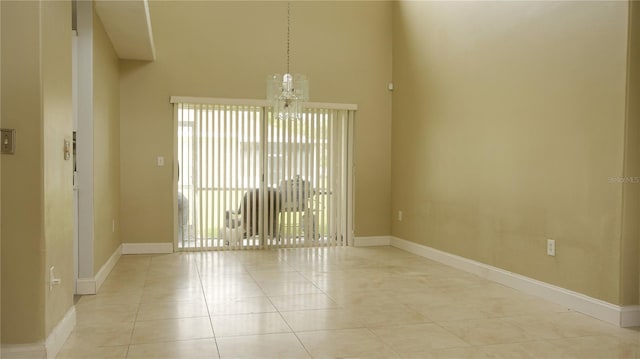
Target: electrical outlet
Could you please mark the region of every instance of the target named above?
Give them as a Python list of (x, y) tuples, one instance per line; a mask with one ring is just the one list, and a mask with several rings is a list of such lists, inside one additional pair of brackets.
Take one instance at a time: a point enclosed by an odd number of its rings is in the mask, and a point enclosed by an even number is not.
[(61, 280), (60, 278), (56, 278), (54, 274), (55, 267), (53, 266), (52, 265), (49, 269), (49, 288), (50, 292), (52, 290), (54, 286), (57, 286), (61, 284)]
[(551, 239), (547, 239), (547, 255), (551, 256), (555, 256), (555, 240)]
[(398, 221), (402, 221), (403, 219), (403, 213), (400, 209), (400, 211), (398, 211), (398, 216), (397, 214)]

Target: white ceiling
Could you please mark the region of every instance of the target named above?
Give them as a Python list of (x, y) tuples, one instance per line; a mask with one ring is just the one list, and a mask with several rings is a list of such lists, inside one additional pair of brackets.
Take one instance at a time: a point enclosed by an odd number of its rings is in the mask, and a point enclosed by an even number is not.
[(95, 9), (102, 22), (119, 58), (124, 59), (153, 61), (155, 58), (155, 50), (147, 0), (95, 0)]

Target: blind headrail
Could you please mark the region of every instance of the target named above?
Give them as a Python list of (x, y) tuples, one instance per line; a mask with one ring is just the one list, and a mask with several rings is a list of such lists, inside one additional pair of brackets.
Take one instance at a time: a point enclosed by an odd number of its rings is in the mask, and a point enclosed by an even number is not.
[[(218, 98), (194, 97), (172, 96), (170, 98), (170, 103), (175, 104), (175, 103), (196, 104), (220, 105), (243, 106), (253, 106), (268, 107), (272, 105), (268, 100), (254, 99), (240, 99)], [(305, 108), (320, 109), (343, 110), (357, 110), (358, 106), (355, 104), (322, 103), (312, 102), (308, 102), (303, 104)]]

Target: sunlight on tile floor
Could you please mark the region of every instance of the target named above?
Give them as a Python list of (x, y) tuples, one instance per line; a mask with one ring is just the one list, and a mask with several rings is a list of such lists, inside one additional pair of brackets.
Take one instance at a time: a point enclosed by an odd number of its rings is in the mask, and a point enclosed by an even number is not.
[(486, 280), (391, 247), (359, 248), (298, 249), (265, 251), (184, 253), (152, 256), (122, 256), (96, 296), (83, 296), (77, 303), (77, 325), (57, 358), (317, 358), (640, 358), (640, 333), (634, 329), (622, 329)]

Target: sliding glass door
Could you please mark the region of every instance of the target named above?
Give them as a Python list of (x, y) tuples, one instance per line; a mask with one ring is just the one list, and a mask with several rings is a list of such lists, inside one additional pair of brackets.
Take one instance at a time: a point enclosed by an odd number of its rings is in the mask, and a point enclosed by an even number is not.
[(267, 102), (255, 101), (173, 98), (176, 129), (176, 178), (175, 233), (177, 250), (208, 249), (232, 249), (347, 245), (351, 234), (352, 182), (352, 137), (355, 106), (321, 104), (308, 106), (302, 119), (291, 121), (272, 119)]

